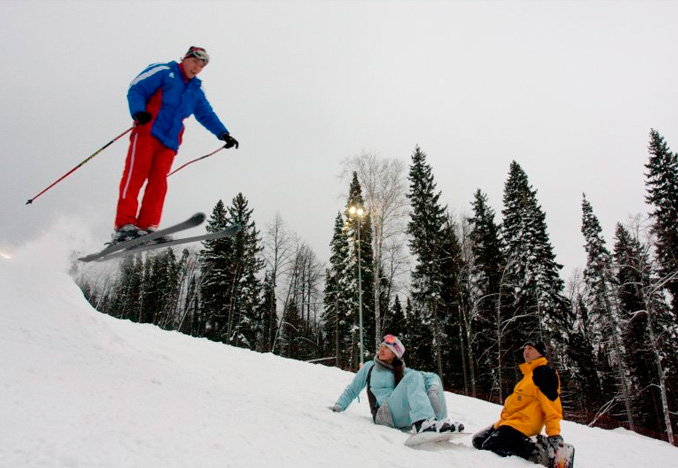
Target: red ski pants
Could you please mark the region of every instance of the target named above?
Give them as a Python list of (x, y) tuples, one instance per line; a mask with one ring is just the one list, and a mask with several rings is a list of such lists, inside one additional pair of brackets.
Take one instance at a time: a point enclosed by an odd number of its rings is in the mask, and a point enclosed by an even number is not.
[[(176, 152), (166, 147), (150, 134), (150, 129), (142, 127), (134, 129), (130, 137), (130, 144), (120, 185), (115, 224), (116, 230), (126, 224), (132, 224), (142, 229), (146, 229), (150, 227), (157, 228), (160, 223), (164, 202), (167, 190), (167, 176), (171, 168)], [(138, 204), (139, 193), (144, 183), (146, 184), (140, 210)]]

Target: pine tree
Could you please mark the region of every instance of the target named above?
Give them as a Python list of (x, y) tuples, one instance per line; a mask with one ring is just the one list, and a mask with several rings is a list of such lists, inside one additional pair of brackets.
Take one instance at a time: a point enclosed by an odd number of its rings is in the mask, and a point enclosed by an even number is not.
[(143, 274), (143, 262), (139, 254), (125, 257), (121, 263), (120, 268), (120, 279), (115, 291), (112, 296), (114, 300), (110, 310), (111, 315), (120, 318), (138, 322), (140, 309)]
[(561, 382), (567, 383), (561, 389), (561, 398), (564, 408), (569, 407), (568, 416), (582, 423), (590, 423), (589, 413), (594, 409), (601, 408), (605, 402), (603, 398), (603, 387), (596, 361), (595, 344), (593, 338), (592, 326), (583, 292), (578, 291), (572, 299), (572, 314), (574, 318), (574, 323), (569, 333), (564, 351), (565, 355), (562, 366), (559, 371), (561, 375)]
[(442, 302), (445, 277), (443, 273), (442, 260), (451, 253), (445, 251), (445, 226), (447, 219), (446, 212), (447, 208), (440, 203), (440, 193), (436, 189), (432, 169), (426, 160), (426, 154), (416, 145), (413, 155), (408, 178), (410, 185), (408, 196), (412, 210), (407, 232), (410, 236), (409, 245), (416, 262), (412, 275), (412, 316), (408, 316), (409, 332), (412, 336), (410, 359), (412, 365), (424, 369), (436, 369), (442, 377), (442, 342), (445, 310), (447, 305)]
[(491, 400), (502, 401), (498, 392), (493, 398), (494, 392), (498, 391), (508, 379), (507, 376), (501, 376), (499, 363), (507, 359), (501, 355), (507, 352), (502, 346), (501, 324), (508, 319), (507, 313), (510, 309), (511, 297), (511, 288), (504, 284), (504, 275), (506, 264), (503, 253), (504, 249), (500, 233), (500, 226), (496, 224), (494, 211), (488, 204), (487, 196), (477, 189), (472, 205), (474, 215), (469, 221), (471, 229), (470, 234), (472, 258), (470, 269), (470, 284), (473, 308), (471, 319), (471, 328), (473, 364), (477, 370), (476, 390), (487, 396)]
[(436, 359), (433, 346), (431, 320), (429, 319), (425, 321), (421, 318), (431, 314), (429, 310), (424, 310), (418, 307), (418, 302), (408, 297), (406, 307), (405, 319), (406, 321), (406, 331), (401, 339), (403, 343), (407, 343), (407, 363), (409, 367), (427, 371), (437, 371), (436, 364)]
[(563, 295), (564, 284), (558, 273), (563, 266), (555, 262), (555, 256), (547, 232), (545, 215), (538, 203), (535, 190), (530, 186), (527, 176), (519, 164), (513, 161), (510, 166), (509, 176), (504, 188), (503, 234), (506, 244), (506, 258), (509, 281), (514, 284), (514, 317), (511, 324), (519, 340), (512, 343), (516, 348), (528, 337), (542, 339), (549, 342), (551, 337), (562, 341), (562, 333), (571, 325), (565, 321), (568, 308), (567, 300)]
[(658, 427), (658, 395), (648, 383), (653, 382), (652, 366), (648, 366), (647, 362), (652, 362), (653, 357), (647, 345), (649, 340), (647, 331), (648, 327), (648, 314), (643, 312), (645, 308), (645, 298), (643, 293), (649, 285), (651, 280), (647, 268), (649, 264), (640, 244), (622, 224), (617, 224), (614, 251), (614, 256), (617, 267), (616, 279), (619, 285), (620, 315), (625, 324), (622, 336), (626, 351), (630, 377), (633, 383), (633, 399), (639, 424), (646, 426)]
[[(214, 341), (221, 341), (228, 342), (228, 335), (226, 335), (229, 317), (232, 312), (232, 303), (237, 280), (230, 261), (231, 253), (234, 249), (234, 238), (222, 238), (204, 242), (204, 248), (200, 254), (202, 279), (201, 288), (201, 303), (198, 317), (196, 317), (196, 328), (198, 335)], [(208, 232), (215, 232), (225, 229), (228, 225), (227, 212), (223, 201), (219, 200), (213, 211), (206, 228)]]
[(177, 260), (171, 248), (155, 253), (148, 253), (144, 265), (144, 271), (141, 306), (140, 321), (155, 324), (166, 329), (172, 329), (172, 325), (175, 318), (174, 314), (177, 308), (177, 304), (180, 287), (181, 265)]
[(442, 233), (440, 257), (440, 273), (442, 278), (439, 307), (437, 312), (441, 327), (441, 333), (439, 346), (442, 363), (442, 372), (446, 379), (447, 385), (452, 389), (469, 395), (469, 374), (468, 357), (469, 351), (466, 347), (464, 337), (467, 333), (466, 329), (471, 319), (467, 316), (465, 280), (463, 274), (466, 266), (463, 259), (461, 246), (457, 232), (457, 226), (451, 216), (447, 217)]
[(258, 313), (261, 294), (261, 286), (258, 275), (264, 266), (264, 262), (260, 255), (262, 250), (259, 232), (256, 228), (256, 224), (252, 219), (253, 210), (248, 208), (248, 202), (241, 192), (233, 200), (233, 204), (228, 210), (228, 220), (230, 224), (239, 224), (244, 227), (234, 238), (234, 249), (230, 254), (230, 261), (237, 280), (233, 300), (233, 309), (228, 326), (229, 343), (253, 350), (257, 348), (256, 343), (257, 332), (261, 327), (260, 315)]
[(258, 350), (262, 352), (270, 352), (272, 349), (276, 331), (277, 329), (276, 300), (274, 284), (271, 274), (266, 271), (263, 282), (262, 302), (260, 306), (259, 313), (261, 320), (261, 324), (257, 341), (259, 345)]
[(644, 166), (648, 169), (646, 183), (647, 191), (646, 202), (654, 207), (650, 215), (654, 219), (653, 229), (656, 236), (656, 254), (659, 265), (658, 273), (664, 278), (669, 279), (665, 286), (672, 296), (672, 306), (675, 323), (678, 324), (678, 159), (675, 153), (671, 152), (663, 137), (656, 130), (651, 130), (649, 149), (650, 157), (648, 163)]
[(326, 272), (324, 299), (324, 310), (323, 321), (325, 325), (325, 334), (331, 342), (337, 368), (349, 369), (351, 364), (351, 347), (353, 319), (353, 310), (352, 293), (349, 286), (352, 282), (353, 273), (350, 269), (349, 258), (349, 245), (346, 238), (343, 216), (338, 212), (335, 222), (333, 236), (330, 245), (330, 267)]
[(659, 291), (662, 285), (654, 277), (646, 247), (622, 225), (618, 223), (615, 238), (614, 258), (617, 265), (617, 276), (622, 318), (625, 324), (622, 334), (632, 387), (635, 415), (640, 425), (655, 431), (666, 433), (669, 441), (676, 428), (671, 422), (671, 412), (675, 413), (678, 401), (674, 395), (677, 384), (676, 378), (665, 372), (666, 368), (677, 368), (678, 348), (675, 343), (675, 329), (671, 315)]
[(403, 336), (406, 330), (406, 317), (398, 295), (396, 295), (392, 306), (383, 327), (384, 334), (392, 334), (399, 337)]
[(252, 212), (245, 197), (240, 192), (233, 200), (233, 205), (226, 210), (221, 199), (216, 205), (207, 226), (208, 232), (215, 232), (233, 224), (240, 224), (244, 227), (235, 237), (206, 241), (201, 256), (203, 280), (201, 289), (202, 301), (201, 320), (204, 324), (204, 336), (210, 339), (256, 350), (257, 331), (261, 329), (259, 302), (261, 294), (261, 286), (257, 276), (264, 264), (259, 255), (261, 251), (259, 233), (254, 222), (251, 218)]
[(296, 301), (290, 301), (285, 308), (283, 315), (283, 319), (285, 326), (281, 328), (280, 343), (280, 355), (292, 359), (298, 359), (302, 353), (301, 350), (303, 333), (302, 332), (303, 326), (298, 307)]
[(634, 421), (631, 401), (624, 363), (624, 351), (620, 340), (619, 309), (617, 302), (617, 289), (613, 278), (612, 263), (612, 257), (605, 244), (602, 234), (602, 229), (590, 203), (584, 194), (582, 204), (582, 231), (585, 241), (585, 249), (587, 253), (587, 264), (583, 274), (587, 286), (584, 298), (587, 305), (589, 323), (587, 327), (592, 333), (592, 341), (599, 360), (595, 369), (587, 369), (586, 372), (594, 372), (601, 369), (611, 369), (611, 376), (601, 375), (601, 382), (610, 381), (609, 386), (614, 389), (612, 394), (605, 395), (606, 399), (616, 399), (620, 393), (625, 406), (625, 415), (631, 429), (634, 430)]
[(199, 283), (198, 275), (190, 275), (187, 279), (187, 290), (185, 300), (183, 304), (183, 319), (177, 329), (182, 333), (192, 336), (200, 337), (205, 336), (205, 323), (201, 320), (204, 316), (201, 312), (201, 301), (200, 296), (201, 290)]

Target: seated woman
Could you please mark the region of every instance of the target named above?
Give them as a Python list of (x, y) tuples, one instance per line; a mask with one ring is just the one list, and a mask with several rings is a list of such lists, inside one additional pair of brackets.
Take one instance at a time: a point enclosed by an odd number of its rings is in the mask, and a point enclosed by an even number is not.
[(376, 356), (373, 361), (365, 363), (331, 409), (336, 412), (343, 412), (366, 386), (370, 408), (375, 423), (399, 429), (410, 428), (412, 433), (432, 431), (443, 432), (463, 431), (463, 424), (447, 420), (447, 408), (441, 381), (437, 374), (407, 368), (402, 358), (405, 352), (405, 348), (400, 340), (392, 335), (386, 335), (381, 342)]

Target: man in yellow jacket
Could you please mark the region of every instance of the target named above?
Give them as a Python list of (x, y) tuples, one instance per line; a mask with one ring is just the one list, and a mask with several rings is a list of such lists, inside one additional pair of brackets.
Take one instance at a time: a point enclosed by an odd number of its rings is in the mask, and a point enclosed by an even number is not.
[[(564, 444), (560, 431), (560, 422), (562, 418), (562, 407), (560, 397), (560, 381), (558, 372), (547, 364), (545, 343), (541, 342), (526, 342), (523, 351), (524, 363), (519, 366), (524, 378), (515, 387), (513, 392), (506, 400), (498, 421), (473, 436), (473, 445), (478, 449), (489, 450), (501, 456), (516, 455), (536, 463), (548, 465), (548, 448), (546, 443), (556, 446)], [(539, 435), (545, 425), (548, 438), (545, 442), (541, 437), (536, 444), (530, 437)]]

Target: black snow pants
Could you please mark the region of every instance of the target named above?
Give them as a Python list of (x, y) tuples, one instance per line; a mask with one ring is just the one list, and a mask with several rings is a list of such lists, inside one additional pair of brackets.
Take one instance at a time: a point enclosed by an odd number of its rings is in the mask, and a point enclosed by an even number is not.
[(532, 455), (535, 449), (535, 444), (531, 439), (512, 427), (508, 426), (501, 426), (495, 430), (492, 425), (474, 434), (472, 441), (473, 445), (476, 449), (491, 451), (503, 457), (515, 455), (527, 459)]

